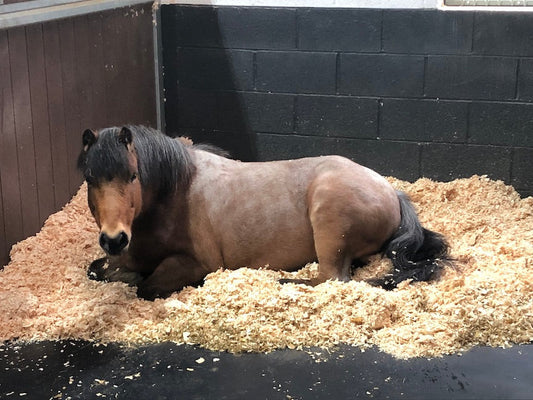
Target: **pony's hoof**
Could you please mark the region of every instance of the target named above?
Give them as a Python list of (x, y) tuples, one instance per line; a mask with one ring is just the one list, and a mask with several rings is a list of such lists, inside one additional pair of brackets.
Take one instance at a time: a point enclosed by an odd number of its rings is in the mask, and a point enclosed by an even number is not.
[(319, 285), (325, 282), (325, 280), (317, 278), (312, 278), (310, 279), (281, 279), (278, 281), (282, 284), (290, 283), (299, 284), (305, 284), (303, 285), (314, 287)]
[(299, 284), (312, 285), (312, 281), (309, 279), (279, 279), (279, 283), (281, 284), (285, 284), (290, 283)]
[(107, 265), (108, 261), (107, 257), (103, 257), (92, 262), (89, 267), (87, 271), (88, 278), (92, 280), (101, 281), (105, 280), (105, 266)]
[(388, 275), (382, 278), (374, 278), (366, 280), (365, 282), (372, 286), (381, 288), (388, 291), (392, 290), (396, 288), (398, 283), (394, 278), (392, 275)]
[(170, 295), (163, 296), (158, 290), (148, 286), (141, 283), (137, 287), (137, 297), (141, 298), (148, 301), (153, 301), (157, 298), (164, 298), (169, 296)]

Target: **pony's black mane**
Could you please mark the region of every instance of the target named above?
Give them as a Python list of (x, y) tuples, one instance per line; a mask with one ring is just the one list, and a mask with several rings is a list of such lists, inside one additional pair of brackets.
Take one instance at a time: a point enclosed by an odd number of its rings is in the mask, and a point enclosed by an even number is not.
[[(131, 131), (133, 143), (137, 155), (139, 180), (144, 189), (150, 189), (159, 197), (164, 196), (181, 187), (187, 187), (194, 172), (194, 165), (184, 144), (156, 130), (142, 126), (125, 126)], [(120, 127), (112, 127), (101, 130), (95, 143), (79, 155), (78, 166), (89, 183), (93, 182), (96, 184), (117, 178), (127, 182), (131, 177), (132, 172), (128, 164), (126, 145), (119, 140)]]

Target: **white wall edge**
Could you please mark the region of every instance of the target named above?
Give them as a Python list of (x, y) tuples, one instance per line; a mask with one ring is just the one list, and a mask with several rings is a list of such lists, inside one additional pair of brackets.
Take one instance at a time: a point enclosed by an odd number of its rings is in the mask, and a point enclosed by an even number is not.
[(438, 9), (444, 11), (473, 11), (496, 12), (533, 12), (533, 7), (514, 6), (510, 7), (502, 6), (444, 6), (444, 0), (161, 0), (161, 4), (170, 5), (194, 5), (229, 6), (287, 8), (364, 8), (387, 9)]
[(161, 0), (161, 4), (169, 5), (173, 4), (178, 5), (200, 5), (223, 6), (271, 7), (302, 8), (365, 8), (388, 9), (435, 9), (439, 7), (442, 0)]
[[(443, 6), (444, 0), (160, 0), (155, 0), (156, 4), (176, 5), (236, 6), (249, 7), (294, 8), (363, 8), (386, 9), (438, 9), (444, 11), (523, 12), (533, 12), (533, 7), (497, 7), (481, 6), (477, 7), (465, 6)], [(31, 1), (6, 5), (0, 5), (0, 29), (8, 28), (81, 15), (152, 2), (145, 0), (83, 0), (79, 1), (65, 0), (34, 0)]]
[(451, 6), (439, 5), (438, 9), (445, 11), (465, 11), (488, 12), (515, 12), (519, 13), (528, 12), (533, 12), (533, 7), (529, 6), (528, 7), (522, 6), (508, 6), (510, 7), (504, 6)]
[[(48, 6), (44, 2), (42, 7), (28, 9), (9, 12), (8, 5), (4, 6), (0, 6), (0, 29), (3, 29), (36, 23), (40, 23), (53, 20), (104, 11), (119, 8), (140, 4), (151, 3), (150, 1), (144, 0), (87, 0)], [(39, 2), (29, 2), (34, 6)], [(1, 7), (6, 7), (7, 12), (3, 11)]]

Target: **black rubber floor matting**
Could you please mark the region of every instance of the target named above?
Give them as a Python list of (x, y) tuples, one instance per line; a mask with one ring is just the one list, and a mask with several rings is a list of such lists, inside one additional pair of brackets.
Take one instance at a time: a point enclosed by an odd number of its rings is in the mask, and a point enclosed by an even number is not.
[(266, 354), (231, 354), (223, 352), (214, 352), (194, 346), (164, 343), (132, 348), (116, 344), (102, 345), (78, 341), (57, 341), (20, 345), (8, 343), (0, 346), (0, 399), (218, 399), (371, 399), (533, 399), (533, 345), (516, 346), (508, 349), (477, 347), (463, 354), (431, 359), (419, 358), (400, 361), (375, 349), (362, 350), (345, 345), (334, 349), (281, 350)]

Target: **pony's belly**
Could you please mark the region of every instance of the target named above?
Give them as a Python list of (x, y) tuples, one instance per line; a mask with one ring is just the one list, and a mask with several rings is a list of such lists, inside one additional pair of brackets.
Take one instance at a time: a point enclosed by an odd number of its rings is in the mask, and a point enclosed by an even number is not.
[(246, 218), (235, 217), (232, 224), (225, 224), (225, 229), (216, 235), (221, 239), (221, 252), (224, 262), (224, 266), (228, 268), (249, 267), (256, 268), (268, 266), (273, 269), (294, 269), (308, 262), (314, 261), (316, 257), (312, 228), (309, 220), (303, 211), (287, 208), (273, 212), (256, 211), (254, 216), (247, 213)]
[(234, 249), (230, 254), (225, 253), (224, 263), (227, 268), (237, 268), (241, 267), (258, 268), (264, 267), (276, 270), (294, 270), (301, 267), (310, 262), (316, 261), (316, 254), (311, 234), (308, 238), (297, 238), (296, 240), (286, 237), (281, 240), (265, 241), (257, 242), (260, 246), (246, 245)]

